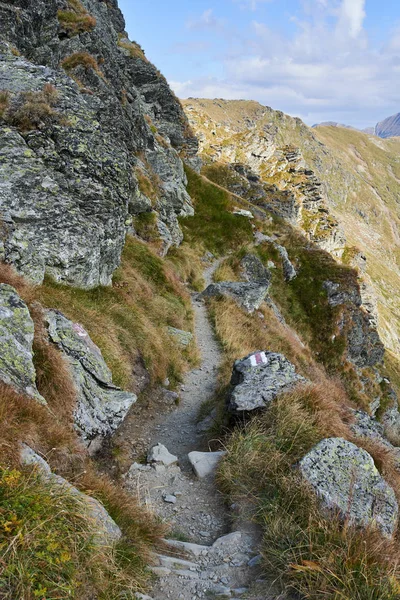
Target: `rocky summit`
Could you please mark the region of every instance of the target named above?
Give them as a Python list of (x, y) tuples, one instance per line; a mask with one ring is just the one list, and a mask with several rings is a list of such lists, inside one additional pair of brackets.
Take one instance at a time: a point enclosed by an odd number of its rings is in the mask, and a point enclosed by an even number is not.
[[(400, 589), (398, 515), (400, 496), (400, 386), (399, 153), (398, 141), (327, 123), (311, 129), (300, 120), (252, 101), (190, 98), (181, 102), (139, 44), (129, 38), (117, 0), (7, 0), (0, 6), (0, 600), (138, 600), (226, 598), (256, 600), (398, 599)], [(397, 123), (382, 123), (382, 135)]]

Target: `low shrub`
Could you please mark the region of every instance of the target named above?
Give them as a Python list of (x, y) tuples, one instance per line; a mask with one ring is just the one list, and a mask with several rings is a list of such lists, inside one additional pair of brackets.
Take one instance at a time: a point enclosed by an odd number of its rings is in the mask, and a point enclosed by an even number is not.
[(96, 60), (93, 56), (86, 52), (77, 52), (67, 57), (61, 62), (61, 66), (67, 71), (72, 70), (79, 66), (81, 66), (86, 69), (93, 69), (97, 73), (102, 75), (98, 64)]
[(57, 105), (58, 99), (58, 93), (55, 87), (50, 84), (46, 84), (40, 92), (24, 92), (13, 98), (9, 97), (7, 105), (1, 102), (0, 96), (0, 113), (2, 103), (3, 107), (2, 115), (6, 122), (16, 127), (23, 132), (38, 128), (44, 124), (57, 123), (63, 124), (66, 120), (53, 108)]

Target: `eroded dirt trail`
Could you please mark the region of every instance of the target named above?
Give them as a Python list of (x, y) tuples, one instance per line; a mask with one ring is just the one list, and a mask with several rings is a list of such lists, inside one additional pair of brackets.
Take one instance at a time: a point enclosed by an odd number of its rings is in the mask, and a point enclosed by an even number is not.
[[(201, 365), (187, 374), (180, 395), (181, 400), (178, 407), (170, 413), (157, 415), (146, 433), (149, 448), (159, 443), (163, 444), (170, 453), (178, 457), (178, 464), (168, 466), (134, 464), (126, 477), (126, 486), (136, 493), (164, 520), (172, 525), (171, 537), (185, 540), (191, 544), (171, 543), (181, 547), (168, 546), (163, 555), (156, 555), (154, 571), (158, 577), (150, 595), (153, 600), (193, 600), (199, 598), (236, 598), (267, 599), (265, 593), (261, 596), (249, 595), (248, 586), (256, 580), (258, 575), (258, 536), (256, 530), (244, 526), (232, 533), (231, 512), (225, 504), (212, 476), (201, 479), (195, 477), (188, 459), (188, 453), (194, 451), (208, 451), (205, 434), (198, 425), (197, 419), (200, 406), (214, 394), (217, 383), (218, 367), (222, 358), (222, 354), (211, 325), (205, 304), (194, 293), (192, 300), (195, 317), (195, 332), (201, 355)], [(205, 270), (206, 285), (211, 283), (213, 274), (220, 261)], [(183, 561), (176, 557), (186, 557)]]

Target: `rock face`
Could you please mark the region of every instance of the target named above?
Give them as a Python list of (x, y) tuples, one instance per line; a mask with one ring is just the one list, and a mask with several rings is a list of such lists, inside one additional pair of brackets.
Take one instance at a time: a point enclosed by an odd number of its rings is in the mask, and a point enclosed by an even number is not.
[(214, 297), (223, 296), (232, 298), (241, 306), (251, 313), (258, 309), (267, 296), (269, 286), (269, 282), (221, 282), (210, 284), (199, 297)]
[(296, 373), (294, 365), (288, 361), (284, 355), (266, 351), (261, 351), (252, 354), (234, 363), (231, 381), (232, 389), (230, 393), (228, 407), (230, 411), (235, 412), (251, 411), (257, 409), (264, 408), (281, 393), (288, 391), (297, 384), (307, 382), (304, 378)]
[(374, 366), (382, 361), (384, 354), (384, 346), (376, 329), (376, 317), (374, 312), (370, 307), (368, 311), (362, 306), (363, 299), (358, 285), (343, 288), (339, 283), (335, 283), (330, 281), (325, 281), (324, 286), (327, 295), (329, 304), (333, 307), (342, 306), (346, 312), (339, 325), (339, 331), (345, 331), (348, 349), (348, 357), (357, 367)]
[(39, 393), (36, 387), (36, 374), (33, 362), (33, 354), (32, 347), (34, 335), (34, 325), (27, 306), (21, 299), (14, 288), (6, 284), (0, 284), (0, 338), (1, 342), (0, 363), (0, 379), (38, 401), (45, 404), (45, 400)]
[(50, 467), (46, 461), (37, 454), (27, 445), (23, 443), (20, 455), (22, 464), (28, 466), (35, 466), (44, 478), (49, 481), (52, 485), (60, 488), (67, 493), (77, 496), (81, 499), (83, 505), (86, 510), (95, 530), (95, 539), (99, 545), (114, 543), (121, 539), (122, 533), (119, 527), (107, 512), (103, 505), (96, 499), (81, 492), (62, 477), (52, 473)]
[(62, 351), (69, 362), (78, 392), (78, 399), (75, 414), (75, 426), (85, 440), (90, 443), (97, 438), (102, 438), (109, 435), (116, 430), (137, 398), (135, 394), (123, 391), (113, 385), (111, 372), (105, 362), (98, 347), (93, 343), (88, 334), (80, 325), (72, 322), (57, 311), (47, 311), (50, 338)]
[[(5, 110), (0, 118), (0, 208), (2, 219), (0, 257), (37, 282), (41, 282), (46, 272), (58, 280), (83, 287), (109, 284), (114, 270), (118, 266), (127, 228), (134, 216), (146, 210), (155, 210), (165, 252), (171, 244), (179, 244), (183, 237), (176, 216), (191, 214), (193, 210), (185, 187), (186, 178), (179, 153), (194, 161), (197, 145), (181, 107), (165, 80), (146, 58), (140, 48), (126, 37), (123, 18), (115, 1), (84, 0), (80, 6), (87, 20), (84, 32), (68, 24), (80, 3), (63, 0), (12, 1), (0, 5), (3, 41), (0, 47), (0, 89), (8, 93)], [(23, 56), (16, 56), (16, 47)]]
[(325, 508), (338, 514), (350, 523), (360, 527), (375, 526), (386, 536), (392, 536), (396, 530), (398, 513), (398, 506), (393, 489), (382, 478), (375, 466), (372, 457), (364, 450), (341, 438), (330, 438), (322, 441), (301, 460), (299, 466), (301, 474), (310, 485), (321, 500)]

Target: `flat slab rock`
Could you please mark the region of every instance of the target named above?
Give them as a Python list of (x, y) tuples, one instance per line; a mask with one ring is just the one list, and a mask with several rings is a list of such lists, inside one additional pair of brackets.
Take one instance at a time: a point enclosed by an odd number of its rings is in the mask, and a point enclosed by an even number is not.
[(104, 437), (112, 433), (121, 423), (132, 405), (138, 399), (135, 394), (121, 390), (112, 383), (112, 375), (102, 356), (100, 349), (94, 344), (89, 335), (82, 326), (67, 319), (62, 313), (50, 309), (46, 314), (48, 322), (49, 337), (60, 349), (64, 354), (69, 362), (78, 392), (78, 400), (75, 415), (75, 426), (85, 440), (89, 442), (95, 439)]
[(188, 454), (189, 460), (197, 477), (201, 479), (209, 476), (214, 474), (221, 459), (226, 455), (226, 451), (210, 452), (201, 452), (193, 451)]
[(34, 325), (27, 306), (22, 300), (15, 289), (11, 286), (6, 284), (0, 284), (0, 342), (1, 346), (0, 361), (0, 380), (1, 380), (45, 405), (45, 400), (39, 393), (36, 387), (36, 374), (33, 362), (33, 352), (32, 347), (34, 336)]
[(231, 298), (250, 313), (251, 313), (258, 309), (266, 298), (269, 287), (269, 282), (259, 283), (261, 282), (221, 282), (211, 284), (201, 293), (200, 298), (224, 296)]
[(299, 383), (306, 383), (306, 379), (296, 373), (295, 366), (282, 354), (265, 351), (252, 353), (242, 359), (238, 360), (234, 363), (231, 381), (232, 389), (230, 393), (228, 407), (231, 412), (241, 412), (264, 408), (281, 393), (289, 390)]
[(338, 514), (352, 524), (363, 527), (370, 526), (375, 526), (386, 536), (391, 537), (397, 528), (398, 508), (395, 493), (382, 477), (378, 471), (371, 456), (364, 450), (341, 438), (329, 438), (322, 441), (305, 456), (299, 463), (299, 468), (303, 477), (311, 486), (322, 502), (323, 507)]
[(83, 502), (86, 507), (88, 515), (94, 525), (96, 541), (99, 545), (113, 543), (117, 542), (122, 536), (121, 530), (100, 502), (92, 497), (81, 492), (62, 477), (52, 473), (50, 467), (46, 461), (32, 450), (29, 446), (23, 443), (20, 454), (22, 464), (28, 466), (35, 466), (37, 470), (41, 473), (41, 476), (55, 486), (63, 489), (68, 493), (79, 497)]

